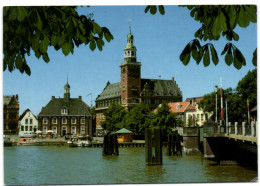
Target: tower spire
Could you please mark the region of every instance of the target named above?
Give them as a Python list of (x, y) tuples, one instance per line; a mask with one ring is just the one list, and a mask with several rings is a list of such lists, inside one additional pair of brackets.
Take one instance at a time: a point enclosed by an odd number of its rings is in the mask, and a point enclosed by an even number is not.
[(129, 17), (129, 32), (131, 35), (131, 19)]

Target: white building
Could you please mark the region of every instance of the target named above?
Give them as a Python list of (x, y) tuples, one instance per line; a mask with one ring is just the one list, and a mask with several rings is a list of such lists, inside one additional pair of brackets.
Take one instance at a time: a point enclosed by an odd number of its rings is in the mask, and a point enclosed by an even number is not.
[(35, 115), (28, 109), (26, 109), (22, 114), (19, 119), (18, 125), (19, 127), (19, 137), (32, 137), (34, 135), (38, 128), (38, 121)]

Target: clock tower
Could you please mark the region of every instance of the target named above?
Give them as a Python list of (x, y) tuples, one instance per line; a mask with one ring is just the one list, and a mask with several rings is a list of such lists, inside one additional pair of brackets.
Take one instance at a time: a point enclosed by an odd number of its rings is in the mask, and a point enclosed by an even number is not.
[(130, 110), (134, 105), (140, 102), (141, 82), (141, 62), (137, 62), (136, 58), (137, 50), (135, 46), (134, 45), (134, 37), (131, 32), (131, 27), (129, 27), (129, 33), (127, 36), (127, 44), (124, 50), (124, 62), (121, 62), (120, 69), (121, 67), (121, 102), (122, 106), (126, 108), (126, 110)]

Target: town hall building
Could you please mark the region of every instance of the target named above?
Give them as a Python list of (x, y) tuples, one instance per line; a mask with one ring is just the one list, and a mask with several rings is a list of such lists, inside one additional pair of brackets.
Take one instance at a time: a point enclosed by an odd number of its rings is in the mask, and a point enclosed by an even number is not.
[(102, 93), (97, 97), (96, 101), (96, 128), (97, 132), (102, 130), (101, 122), (105, 120), (104, 113), (112, 103), (120, 104), (128, 111), (132, 109), (137, 103), (142, 102), (149, 105), (150, 108), (153, 109), (157, 107), (160, 103), (165, 102), (175, 102), (182, 101), (182, 93), (176, 82), (173, 77), (171, 80), (151, 79), (141, 78), (141, 62), (137, 61), (137, 50), (134, 44), (134, 37), (131, 32), (131, 28), (129, 28), (129, 33), (127, 36), (127, 44), (124, 50), (124, 61), (120, 64), (121, 74), (121, 81), (117, 83), (112, 84), (108, 81)]
[(92, 118), (90, 112), (90, 107), (83, 101), (81, 95), (77, 98), (70, 98), (70, 86), (67, 81), (64, 87), (64, 98), (55, 98), (53, 95), (47, 106), (43, 107), (41, 111), (38, 115), (38, 129), (42, 131), (43, 135), (47, 134), (50, 130), (54, 133), (58, 135), (63, 136), (69, 133), (73, 134), (77, 134), (86, 135), (92, 136)]

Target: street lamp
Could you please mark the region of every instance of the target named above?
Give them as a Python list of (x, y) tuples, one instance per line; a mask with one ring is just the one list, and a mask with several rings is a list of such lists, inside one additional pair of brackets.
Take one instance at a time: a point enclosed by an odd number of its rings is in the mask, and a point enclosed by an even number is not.
[(216, 110), (215, 121), (217, 124), (217, 98), (218, 86), (216, 84), (215, 88), (216, 100)]

